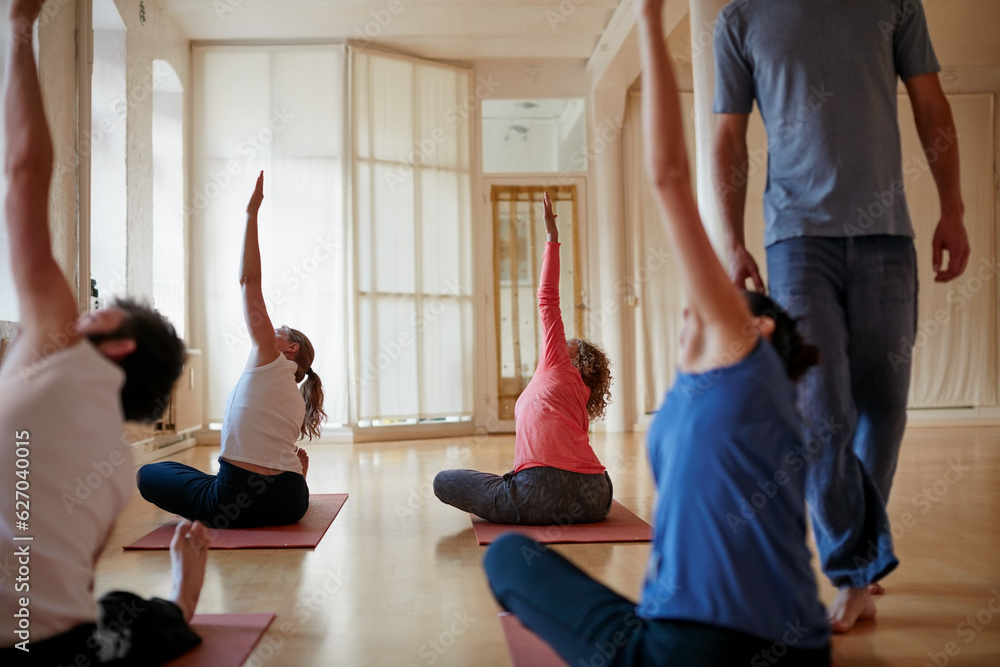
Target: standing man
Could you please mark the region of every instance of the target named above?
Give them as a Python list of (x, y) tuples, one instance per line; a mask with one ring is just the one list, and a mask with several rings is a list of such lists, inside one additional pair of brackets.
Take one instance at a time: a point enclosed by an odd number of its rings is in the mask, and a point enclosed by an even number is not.
[[(872, 585), (897, 565), (885, 508), (905, 425), (911, 354), (917, 318), (917, 279), (912, 227), (904, 196), (897, 110), (897, 78), (904, 82), (940, 198), (941, 218), (932, 240), (935, 282), (948, 282), (964, 272), (970, 251), (963, 218), (957, 139), (950, 108), (938, 80), (939, 65), (930, 41), (922, 4), (917, 0), (733, 0), (718, 16), (715, 37), (716, 84), (714, 110), (718, 115), (713, 174), (727, 236), (730, 278), (741, 288), (749, 278), (759, 292), (765, 289), (756, 264), (744, 245), (748, 117), (756, 100), (768, 134), (768, 173), (765, 204), (767, 263), (772, 297), (800, 322), (804, 339), (820, 348), (820, 364), (799, 383), (799, 405), (808, 446), (807, 496), (823, 570), (840, 591), (828, 614), (834, 631), (843, 632), (876, 614)], [(890, 354), (907, 360), (890, 364)]]

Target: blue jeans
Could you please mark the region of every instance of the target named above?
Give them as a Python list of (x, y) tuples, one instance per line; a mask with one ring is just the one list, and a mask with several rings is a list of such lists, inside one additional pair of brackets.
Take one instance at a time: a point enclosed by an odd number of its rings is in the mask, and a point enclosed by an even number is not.
[[(689, 665), (701, 667), (726, 667), (739, 664), (767, 664), (763, 652), (772, 650), (776, 642), (705, 624), (675, 620), (649, 619), (638, 616), (635, 603), (594, 580), (559, 554), (521, 535), (509, 533), (500, 537), (485, 553), (484, 565), (491, 588), (498, 602), (547, 643), (572, 667), (619, 665)], [(829, 647), (807, 650), (784, 645), (787, 649), (779, 663), (781, 667), (829, 665)]]
[(163, 509), (191, 520), (197, 520), (214, 529), (263, 527), (296, 523), (304, 516), (308, 508), (309, 492), (304, 476), (294, 472), (284, 472), (275, 476), (253, 473), (220, 459), (219, 475), (210, 475), (190, 466), (175, 462), (163, 462), (144, 465), (137, 472), (137, 485), (143, 498)]
[(869, 236), (849, 238), (802, 237), (774, 243), (766, 251), (771, 297), (797, 319), (803, 338), (820, 349), (820, 362), (799, 381), (798, 404), (803, 421), (807, 472), (806, 495), (823, 570), (836, 586), (862, 586), (880, 578), (897, 566), (885, 504), (889, 494), (904, 430), (917, 314), (917, 282), (915, 249), (911, 238), (895, 236)]

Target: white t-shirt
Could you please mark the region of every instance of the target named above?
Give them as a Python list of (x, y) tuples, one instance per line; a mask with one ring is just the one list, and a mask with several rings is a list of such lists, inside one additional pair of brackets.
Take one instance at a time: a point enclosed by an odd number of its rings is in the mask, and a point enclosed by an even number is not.
[(302, 466), (295, 452), (305, 414), (305, 402), (295, 382), (296, 363), (280, 355), (275, 360), (264, 366), (245, 370), (228, 398), (221, 435), (221, 456), (230, 460), (254, 464), (259, 466), (302, 474)]
[[(124, 434), (120, 395), (125, 374), (85, 340), (38, 362), (31, 369), (7, 366), (0, 373), (0, 539), (4, 540), (0, 563), (0, 646), (11, 646), (23, 640), (14, 633), (20, 626), (15, 614), (26, 608), (30, 625), (30, 644), (65, 632), (80, 624), (97, 620), (98, 613), (93, 591), (95, 565), (114, 523), (135, 490), (133, 460)], [(34, 539), (17, 541), (14, 536)]]

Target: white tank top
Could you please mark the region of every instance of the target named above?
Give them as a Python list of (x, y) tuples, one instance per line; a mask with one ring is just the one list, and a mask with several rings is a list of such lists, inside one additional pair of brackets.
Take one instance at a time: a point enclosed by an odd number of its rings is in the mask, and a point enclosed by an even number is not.
[(221, 435), (221, 456), (227, 459), (290, 472), (302, 473), (301, 464), (295, 451), (305, 413), (305, 402), (295, 382), (296, 363), (280, 355), (275, 360), (264, 366), (245, 370), (228, 398)]
[[(125, 374), (85, 340), (42, 360), (32, 371), (5, 365), (0, 374), (0, 537), (4, 546), (0, 563), (6, 575), (0, 590), (0, 646), (10, 646), (21, 641), (15, 634), (22, 597), (28, 601), (31, 644), (67, 631), (80, 624), (95, 621), (98, 615), (93, 591), (95, 563), (116, 520), (135, 489), (133, 459), (123, 431), (120, 391)], [(27, 529), (19, 523), (26, 506), (16, 501), (27, 502)], [(27, 578), (18, 568), (27, 565)], [(15, 541), (14, 536), (34, 539)], [(18, 489), (27, 496), (15, 496)]]

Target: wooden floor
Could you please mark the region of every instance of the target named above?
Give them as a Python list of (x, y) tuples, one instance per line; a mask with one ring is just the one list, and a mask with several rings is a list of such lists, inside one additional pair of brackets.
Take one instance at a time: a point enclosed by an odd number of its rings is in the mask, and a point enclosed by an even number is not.
[[(278, 616), (247, 664), (281, 666), (510, 665), (497, 611), (481, 570), (482, 547), (477, 546), (468, 516), (435, 500), (430, 482), (437, 471), (458, 466), (506, 473), (513, 456), (513, 436), (472, 436), (465, 438), (350, 445), (312, 445), (309, 484), (313, 493), (349, 492), (350, 498), (317, 549), (212, 551), (198, 612), (203, 613), (275, 612)], [(836, 665), (1000, 665), (1000, 429), (926, 429), (908, 431), (889, 508), (901, 566), (884, 581), (889, 594), (879, 600), (879, 618), (834, 641)], [(119, 521), (97, 566), (97, 594), (119, 587), (148, 595), (165, 595), (169, 589), (169, 555), (165, 552), (123, 552), (121, 547), (171, 518), (136, 495)], [(616, 499), (648, 521), (655, 498), (642, 434), (594, 436), (595, 449), (612, 474)], [(648, 554), (648, 544), (559, 545), (559, 550), (599, 580), (631, 598), (637, 597)], [(198, 447), (173, 458), (206, 469), (212, 469), (218, 448)], [(821, 597), (828, 603), (834, 591), (821, 579)]]

